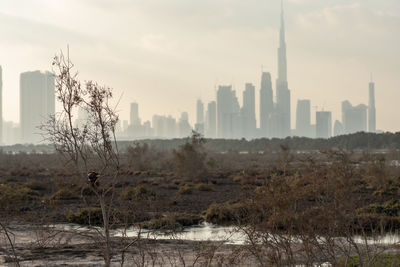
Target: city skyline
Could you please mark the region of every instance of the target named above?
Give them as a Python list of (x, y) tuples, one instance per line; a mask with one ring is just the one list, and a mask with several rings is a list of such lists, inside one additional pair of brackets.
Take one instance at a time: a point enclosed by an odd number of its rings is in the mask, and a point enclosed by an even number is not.
[[(199, 87), (204, 83), (194, 79), (190, 83), (187, 81), (182, 84), (182, 88), (174, 89), (182, 94), (181, 100), (173, 96), (177, 93), (172, 94), (170, 90), (162, 90), (164, 86), (160, 86), (156, 91), (164, 101), (163, 105), (157, 105), (157, 99), (152, 103), (148, 101), (148, 97), (141, 97), (141, 89), (136, 87), (131, 89), (121, 88), (111, 82), (106, 83), (115, 88), (117, 94), (121, 95), (123, 91), (123, 100), (119, 108), (121, 111), (121, 119), (129, 119), (129, 103), (135, 101), (141, 104), (141, 112), (143, 120), (151, 120), (152, 114), (160, 114), (171, 115), (177, 118), (182, 111), (188, 111), (190, 115), (189, 120), (193, 126), (195, 122), (195, 102), (200, 95), (204, 103), (207, 103), (215, 98), (215, 86), (222, 84), (231, 84), (236, 91), (236, 96), (241, 104), (242, 100), (241, 94), (244, 90), (244, 83), (252, 83), (256, 85), (256, 95), (258, 98), (258, 89), (260, 70), (260, 65), (264, 64), (264, 70), (272, 73), (273, 81), (277, 75), (276, 58), (276, 49), (278, 46), (277, 40), (278, 26), (277, 24), (268, 31), (263, 30), (263, 35), (267, 36), (275, 46), (270, 49), (265, 47), (259, 57), (259, 65), (243, 64), (237, 63), (237, 67), (248, 69), (252, 74), (243, 78), (244, 74), (237, 75), (239, 78), (235, 78), (233, 82), (226, 82), (227, 79), (219, 81), (209, 75), (201, 73), (197, 73), (198, 78), (206, 81), (210, 85), (199, 91), (197, 89), (195, 93), (191, 93), (193, 97), (187, 97), (187, 92)], [(378, 123), (377, 129), (396, 131), (399, 127), (395, 117), (388, 116), (388, 108), (395, 109), (395, 105), (390, 106), (390, 99), (387, 102), (383, 96), (388, 94), (389, 87), (384, 85), (388, 82), (383, 78), (381, 69), (375, 70), (376, 65), (370, 64), (357, 69), (353, 66), (352, 70), (359, 74), (361, 70), (366, 72), (361, 80), (359, 75), (352, 76), (350, 80), (347, 76), (340, 77), (344, 84), (336, 90), (340, 91), (349, 88), (356, 88), (349, 91), (349, 95), (341, 95), (338, 91), (336, 98), (327, 96), (325, 100), (320, 98), (319, 91), (325, 95), (329, 95), (329, 91), (322, 86), (316, 86), (314, 80), (319, 78), (314, 75), (312, 70), (305, 72), (304, 79), (308, 81), (315, 92), (311, 93), (305, 93), (304, 84), (298, 82), (295, 71), (299, 67), (295, 63), (300, 54), (292, 53), (298, 43), (298, 38), (293, 33), (295, 27), (298, 32), (298, 26), (293, 24), (293, 18), (300, 15), (293, 16), (294, 9), (302, 6), (298, 3), (289, 0), (285, 5), (290, 14), (289, 16), (289, 33), (287, 38), (289, 38), (289, 44), (288, 51), (290, 60), (288, 74), (293, 93), (291, 107), (292, 110), (291, 115), (292, 119), (291, 128), (295, 128), (295, 112), (297, 99), (311, 99), (313, 106), (318, 106), (320, 110), (328, 110), (332, 111), (332, 122), (341, 117), (340, 106), (342, 101), (347, 99), (354, 103), (368, 103), (368, 94), (365, 93), (365, 82), (369, 72), (373, 71), (379, 85), (376, 92), (377, 96), (376, 110), (379, 110), (376, 114)], [(18, 111), (14, 112), (10, 112), (10, 103), (14, 102), (9, 100), (8, 93), (10, 89), (9, 80), (10, 75), (3, 75), (3, 90), (7, 101), (5, 101), (4, 116), (5, 121), (8, 121), (12, 118), (18, 118)], [(334, 10), (336, 15), (343, 11), (366, 10), (370, 10), (377, 5), (372, 1), (368, 1), (362, 4), (343, 5), (339, 7), (329, 9), (330, 4), (326, 3), (328, 7), (324, 7), (324, 9)], [(277, 19), (279, 14), (279, 5), (271, 1), (267, 1), (271, 6), (275, 5), (276, 9), (271, 7), (270, 14), (271, 18)], [(168, 79), (162, 74), (158, 77), (155, 72), (154, 77), (161, 84), (168, 84)], [(74, 56), (74, 46), (72, 43), (71, 48), (74, 61), (81, 61), (78, 56)], [(260, 121), (258, 109), (259, 109), (258, 102), (256, 99), (256, 117), (258, 122)], [(9, 69), (7, 64), (0, 62), (3, 67), (3, 72), (8, 73)], [(326, 67), (326, 72), (331, 71), (332, 65), (328, 64)], [(235, 77), (238, 71), (232, 71), (230, 75)], [(330, 82), (329, 79), (325, 79), (327, 88)], [(77, 70), (81, 70), (80, 65), (76, 62)], [(390, 4), (382, 4), (380, 8), (386, 7)], [(53, 54), (58, 47), (48, 53)], [(83, 69), (88, 70), (87, 66), (84, 65)], [(108, 80), (107, 76), (104, 76), (103, 80)], [(137, 95), (132, 97), (129, 95), (137, 93)], [(312, 120), (315, 124), (315, 119), (313, 115)], [(154, 110), (151, 114), (148, 109)], [(398, 55), (394, 53), (395, 60)], [(227, 55), (227, 60), (232, 60)], [(316, 109), (312, 108), (313, 114)], [(391, 123), (387, 122), (389, 117)], [(271, 54), (271, 56), (266, 57), (264, 56)], [(382, 103), (389, 103), (387, 106)], [(16, 68), (14, 64), (11, 68)], [(164, 95), (170, 93), (168, 97)], [(181, 102), (190, 102), (188, 104)], [(18, 119), (11, 119), (17, 121)]]

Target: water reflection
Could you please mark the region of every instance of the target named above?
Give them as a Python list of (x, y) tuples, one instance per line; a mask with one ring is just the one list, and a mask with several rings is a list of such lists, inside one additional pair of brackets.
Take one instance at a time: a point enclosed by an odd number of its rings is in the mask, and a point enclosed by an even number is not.
[[(144, 229), (140, 229), (132, 227), (125, 230), (120, 229), (111, 231), (114, 236), (138, 237), (139, 232), (142, 238), (147, 238), (167, 240), (174, 239), (194, 241), (222, 241), (228, 244), (244, 244), (246, 240), (246, 235), (235, 227), (227, 227), (215, 225), (205, 222), (199, 225), (185, 228), (181, 231), (172, 233), (172, 232), (148, 230)], [(394, 233), (390, 233), (374, 237), (364, 238), (361, 236), (355, 236), (354, 239), (355, 243), (365, 244), (366, 242), (371, 245), (377, 244), (386, 245), (400, 244), (400, 235), (399, 231)], [(69, 224), (67, 225), (58, 225), (58, 227), (68, 230), (88, 230), (88, 228), (77, 225)], [(298, 240), (296, 241), (300, 242), (302, 241)]]
[[(131, 237), (136, 237), (140, 233), (142, 237), (146, 237), (158, 239), (176, 239), (196, 241), (222, 241), (229, 244), (243, 244), (245, 241), (245, 235), (237, 230), (235, 227), (227, 227), (219, 226), (204, 222), (199, 225), (185, 228), (181, 231), (175, 233), (158, 231), (152, 231), (143, 229), (131, 228), (127, 229), (126, 236)], [(120, 236), (123, 234), (120, 233), (116, 236)]]

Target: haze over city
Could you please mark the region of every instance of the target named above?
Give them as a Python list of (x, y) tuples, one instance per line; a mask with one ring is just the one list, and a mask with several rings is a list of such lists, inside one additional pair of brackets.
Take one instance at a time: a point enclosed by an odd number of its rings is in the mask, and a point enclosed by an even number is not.
[(400, 86), (400, 0), (16, 0), (2, 0), (0, 6), (0, 266), (330, 266), (354, 267), (400, 266), (400, 118), (399, 114)]
[[(240, 1), (205, 1), (190, 4), (183, 1), (116, 1), (59, 1), (43, 1), (6, 1), (0, 13), (1, 29), (0, 55), (3, 72), (3, 117), (5, 121), (19, 121), (19, 73), (30, 70), (51, 70), (51, 60), (54, 54), (69, 45), (72, 58), (82, 80), (91, 79), (107, 84), (115, 89), (114, 94), (121, 97), (118, 108), (121, 120), (129, 120), (130, 102), (139, 102), (141, 120), (151, 120), (154, 114), (169, 115), (179, 119), (181, 112), (188, 111), (191, 125), (196, 122), (196, 101), (200, 98), (205, 103), (216, 99), (216, 90), (219, 85), (232, 85), (240, 102), (247, 82), (255, 85), (256, 97), (256, 114), (259, 127), (259, 94), (262, 71), (270, 72), (275, 96), (275, 81), (277, 75), (281, 1), (252, 1), (244, 3)], [(332, 111), (332, 122), (341, 119), (341, 102), (348, 99), (353, 105), (368, 104), (368, 85), (372, 73), (376, 88), (377, 129), (388, 131), (399, 131), (400, 119), (395, 112), (400, 94), (398, 88), (399, 51), (400, 37), (396, 33), (400, 25), (400, 4), (396, 1), (338, 1), (290, 0), (284, 2), (287, 51), (288, 79), (291, 96), (291, 128), (295, 128), (297, 99), (311, 99), (311, 121), (315, 122), (315, 111)]]

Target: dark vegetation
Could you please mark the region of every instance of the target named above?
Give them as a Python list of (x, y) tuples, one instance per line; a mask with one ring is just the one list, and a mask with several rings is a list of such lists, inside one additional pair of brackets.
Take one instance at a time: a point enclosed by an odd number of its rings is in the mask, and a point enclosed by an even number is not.
[[(339, 136), (328, 139), (315, 139), (300, 137), (290, 137), (283, 139), (274, 138), (270, 139), (264, 138), (251, 140), (207, 139), (204, 140), (204, 147), (207, 151), (218, 152), (241, 151), (255, 152), (272, 151), (280, 151), (282, 145), (289, 147), (293, 150), (308, 151), (312, 150), (317, 151), (323, 149), (327, 150), (331, 149), (354, 150), (393, 150), (400, 149), (400, 132), (394, 133), (389, 132), (376, 134), (372, 133), (359, 132), (357, 133)], [(136, 156), (144, 151), (140, 150), (154, 149), (158, 151), (170, 151), (176, 149), (185, 144), (186, 139), (173, 139), (169, 140), (161, 139), (145, 139), (147, 140), (129, 141), (118, 141), (118, 146), (122, 148), (131, 150), (132, 154), (132, 160), (137, 160), (141, 164), (150, 164), (148, 157), (140, 158)], [(5, 153), (50, 153), (54, 152), (53, 146), (49, 145), (16, 144), (0, 147)]]

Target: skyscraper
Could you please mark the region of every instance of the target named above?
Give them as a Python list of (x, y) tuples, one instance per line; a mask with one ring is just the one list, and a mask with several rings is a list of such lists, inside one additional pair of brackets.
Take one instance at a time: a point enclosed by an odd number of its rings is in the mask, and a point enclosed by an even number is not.
[(332, 127), (331, 112), (323, 111), (319, 111), (321, 112), (316, 112), (316, 138), (324, 138), (326, 139), (331, 137), (332, 133)]
[(217, 126), (217, 111), (216, 102), (214, 101), (210, 101), (212, 102), (209, 102), (207, 107), (206, 126), (206, 137), (211, 138), (216, 138)]
[(373, 133), (376, 132), (376, 118), (375, 99), (375, 86), (374, 82), (371, 81), (369, 84), (369, 96), (368, 115), (368, 131)]
[(20, 78), (20, 113), (21, 133), (22, 143), (37, 143), (42, 140), (38, 127), (47, 120), (49, 116), (55, 114), (55, 91), (54, 76), (49, 72), (43, 73), (39, 71), (29, 72), (21, 73)]
[(243, 93), (243, 102), (241, 118), (242, 118), (242, 126), (241, 124), (242, 132), (242, 136), (240, 137), (244, 137), (248, 139), (251, 139), (255, 137), (256, 128), (255, 105), (255, 87), (254, 85), (250, 83), (246, 83), (245, 85), (245, 89)]
[(2, 93), (3, 89), (2, 78), (2, 68), (0, 65), (0, 145), (4, 142), (3, 137), (3, 121), (2, 104)]
[(349, 134), (359, 132), (366, 132), (367, 130), (367, 111), (368, 107), (366, 105), (362, 104), (361, 104), (357, 106), (352, 106), (350, 102), (346, 100), (342, 102), (342, 122), (345, 134)]
[(203, 102), (199, 99), (197, 101), (196, 123), (195, 126), (195, 131), (203, 135), (204, 135), (205, 131), (204, 122), (204, 106)]
[(271, 127), (270, 122), (271, 114), (274, 112), (273, 93), (271, 78), (271, 73), (263, 72), (261, 77), (260, 98), (260, 137), (271, 137)]
[(280, 42), (280, 45), (278, 49), (278, 78), (276, 82), (277, 98), (277, 110), (280, 114), (281, 120), (277, 129), (278, 136), (283, 138), (291, 135), (291, 100), (290, 90), (288, 89), (287, 72), (286, 42), (285, 39), (285, 32), (284, 17), (283, 6), (282, 4), (281, 17)]
[(140, 120), (139, 115), (138, 103), (134, 102), (133, 101), (130, 105), (130, 122), (131, 126), (141, 125), (139, 124), (141, 124)]
[(217, 93), (217, 134), (219, 138), (240, 138), (240, 107), (236, 96), (235, 91), (232, 90), (232, 86), (219, 86)]
[(300, 137), (311, 137), (312, 135), (310, 132), (311, 126), (311, 122), (310, 120), (311, 116), (310, 105), (310, 100), (298, 100), (297, 104), (296, 115), (296, 135)]

